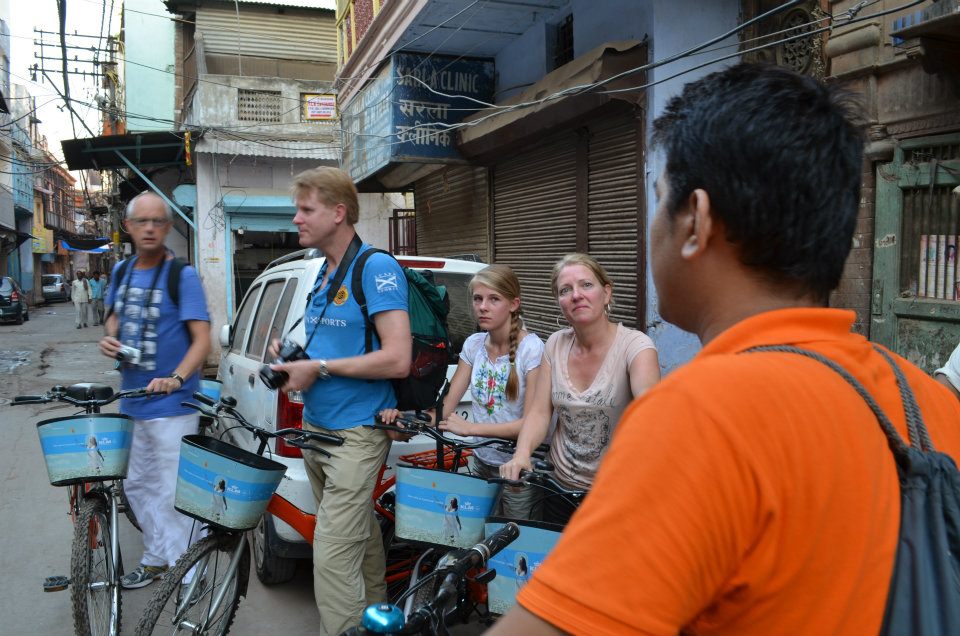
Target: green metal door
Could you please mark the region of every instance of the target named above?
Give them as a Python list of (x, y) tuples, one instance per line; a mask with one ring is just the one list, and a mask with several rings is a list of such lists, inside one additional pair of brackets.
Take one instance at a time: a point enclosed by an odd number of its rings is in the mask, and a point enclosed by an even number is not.
[(960, 270), (956, 267), (960, 227), (960, 134), (905, 140), (895, 152), (893, 163), (879, 165), (876, 182), (876, 205), (873, 294), (871, 325), (871, 339), (889, 347), (929, 372), (943, 365), (960, 340)]

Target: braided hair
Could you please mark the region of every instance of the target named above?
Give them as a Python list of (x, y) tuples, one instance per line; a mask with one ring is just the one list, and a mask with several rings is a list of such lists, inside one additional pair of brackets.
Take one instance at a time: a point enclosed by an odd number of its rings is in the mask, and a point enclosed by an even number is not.
[[(471, 292), (474, 285), (479, 284), (489, 288), (502, 295), (509, 301), (520, 298), (520, 283), (514, 271), (509, 266), (500, 264), (493, 264), (476, 273), (470, 283)], [(516, 311), (511, 312), (511, 321), (509, 339), (509, 353), (510, 369), (505, 392), (507, 400), (514, 401), (519, 397), (519, 376), (517, 372), (515, 362), (517, 349), (519, 345), (519, 334), (523, 325), (521, 315), (523, 309), (519, 307)]]

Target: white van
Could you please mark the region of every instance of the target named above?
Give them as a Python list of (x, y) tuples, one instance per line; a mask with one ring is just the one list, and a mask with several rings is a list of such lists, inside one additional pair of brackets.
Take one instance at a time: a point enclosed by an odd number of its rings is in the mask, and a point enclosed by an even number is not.
[[(299, 393), (270, 390), (259, 377), (259, 368), (267, 361), (266, 350), (272, 339), (289, 337), (302, 344), (305, 340), (302, 320), (291, 332), (291, 328), (303, 315), (307, 295), (312, 288), (324, 260), (315, 249), (295, 252), (274, 261), (252, 283), (241, 304), (232, 325), (225, 325), (219, 335), (223, 352), (218, 373), (223, 395), (236, 398), (238, 411), (250, 421), (271, 430), (300, 426), (303, 406)], [(418, 270), (431, 270), (435, 284), (446, 286), (450, 301), (448, 325), (453, 354), (458, 355), (466, 337), (478, 330), (467, 285), (474, 274), (485, 267), (485, 263), (443, 258), (399, 256), (398, 260), (402, 265)], [(311, 559), (311, 548), (293, 528), (266, 512), (252, 538), (257, 575), (265, 584), (280, 583), (292, 577), (296, 558)], [(279, 441), (274, 444), (271, 457), (287, 466), (286, 474), (278, 489), (279, 494), (302, 510), (315, 513), (314, 499), (299, 449)], [(398, 455), (435, 447), (432, 440), (419, 436), (409, 443), (393, 443), (387, 465), (392, 465)], [(256, 451), (251, 434), (235, 427), (226, 433), (229, 442)], [(470, 403), (468, 394), (456, 411), (465, 418), (470, 417)], [(456, 366), (455, 358), (447, 371), (451, 377)]]

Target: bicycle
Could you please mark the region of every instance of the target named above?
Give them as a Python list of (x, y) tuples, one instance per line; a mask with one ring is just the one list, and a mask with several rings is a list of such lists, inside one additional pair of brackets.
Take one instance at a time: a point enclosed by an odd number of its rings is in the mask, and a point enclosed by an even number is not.
[(12, 405), (43, 404), (60, 401), (83, 409), (83, 414), (40, 421), (37, 425), (51, 484), (67, 487), (70, 518), (74, 525), (69, 576), (50, 576), (44, 582), (44, 592), (71, 590), (71, 605), (75, 631), (79, 635), (116, 635), (120, 630), (122, 603), (120, 579), (123, 573), (117, 528), (122, 501), (121, 480), (125, 477), (134, 420), (126, 415), (101, 413), (101, 408), (119, 399), (145, 397), (156, 394), (142, 389), (115, 392), (108, 385), (81, 383), (66, 387), (56, 386), (42, 395), (15, 396)]
[[(182, 403), (214, 421), (229, 420), (251, 432), (259, 442), (257, 452), (253, 453), (214, 438), (200, 435), (183, 437), (176, 500), (177, 510), (199, 520), (207, 530), (207, 535), (192, 545), (161, 579), (135, 631), (137, 635), (150, 635), (158, 625), (170, 629), (171, 633), (208, 634), (223, 636), (228, 633), (241, 600), (246, 594), (250, 571), (247, 531), (253, 529), (264, 511), (271, 506), (278, 517), (298, 528), (309, 522), (298, 517), (303, 513), (274, 493), (286, 467), (263, 456), (270, 439), (280, 438), (290, 445), (328, 455), (330, 451), (308, 443), (313, 441), (340, 446), (344, 441), (337, 436), (291, 428), (270, 431), (249, 422), (235, 409), (236, 400), (224, 395), (218, 403), (198, 391), (192, 397), (207, 407), (189, 402)], [(226, 495), (236, 489), (237, 498), (227, 500)]]
[[(483, 536), (485, 519), (492, 510), (499, 486), (457, 471), (463, 464), (464, 456), (476, 448), (493, 445), (512, 448), (513, 441), (491, 438), (474, 443), (447, 437), (421, 416), (401, 415), (394, 424), (383, 424), (379, 415), (373, 427), (381, 430), (425, 434), (437, 442), (436, 457), (452, 457), (442, 470), (425, 470), (423, 465), (397, 466), (395, 534), (413, 546), (412, 554), (417, 560), (409, 575), (407, 590), (396, 600), (405, 599), (404, 614), (409, 615), (415, 605), (423, 603), (432, 590), (424, 586), (420, 573), (429, 572), (441, 564), (451, 548), (465, 548)], [(466, 577), (451, 616), (454, 612), (465, 622), (472, 611), (487, 601), (484, 581)], [(468, 511), (469, 517), (461, 520), (460, 511)], [(437, 509), (443, 504), (443, 513)]]
[[(458, 592), (471, 571), (484, 568), (492, 558), (520, 536), (520, 528), (516, 523), (508, 522), (505, 526), (468, 549), (462, 549), (448, 554), (444, 562), (429, 577), (443, 577), (433, 598), (418, 606), (407, 615), (398, 606), (384, 603), (371, 605), (364, 610), (361, 625), (346, 631), (342, 636), (362, 636), (368, 634), (383, 634), (395, 636), (417, 634), (444, 636), (448, 634), (445, 618), (447, 606), (457, 598)], [(496, 574), (496, 570), (486, 570), (485, 580), (490, 581)]]

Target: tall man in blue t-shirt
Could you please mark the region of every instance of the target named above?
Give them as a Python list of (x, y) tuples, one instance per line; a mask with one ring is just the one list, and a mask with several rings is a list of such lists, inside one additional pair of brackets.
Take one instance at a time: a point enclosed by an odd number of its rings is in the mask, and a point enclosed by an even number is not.
[[(372, 352), (365, 353), (365, 325), (361, 310), (350, 293), (353, 259), (331, 304), (327, 305), (327, 291), (356, 235), (354, 227), (359, 217), (358, 193), (349, 176), (337, 168), (321, 167), (303, 172), (294, 178), (293, 189), (297, 212), (292, 222), (298, 227), (300, 246), (319, 248), (327, 258), (317, 277), (304, 317), (308, 359), (272, 367), (287, 372), (291, 379), (280, 389), (305, 391), (303, 428), (339, 434), (344, 440), (343, 446), (332, 448), (331, 459), (307, 450), (302, 453), (318, 506), (313, 552), (315, 596), (320, 614), (320, 634), (335, 635), (358, 624), (365, 604), (385, 601), (384, 558), (379, 527), (373, 515), (372, 493), (378, 472), (390, 446), (386, 435), (365, 425), (373, 424), (374, 414), (397, 405), (390, 380), (408, 375), (412, 349), (405, 275), (396, 260), (384, 254), (373, 254), (364, 266), (362, 285), (375, 329)], [(273, 342), (270, 353), (276, 355), (278, 342)], [(357, 254), (371, 248), (364, 243)]]
[(116, 359), (123, 346), (137, 351), (123, 356), (121, 363), (122, 389), (142, 387), (168, 395), (122, 402), (121, 411), (134, 418), (135, 422), (125, 493), (143, 531), (144, 551), (139, 566), (122, 578), (123, 588), (138, 588), (149, 584), (172, 566), (189, 545), (193, 520), (173, 509), (181, 437), (198, 431), (198, 412), (181, 406), (199, 387), (199, 371), (210, 350), (210, 325), (204, 293), (196, 271), (185, 265), (180, 274), (178, 306), (169, 298), (167, 280), (172, 258), (163, 243), (172, 223), (172, 211), (162, 198), (151, 192), (143, 192), (129, 202), (126, 212), (125, 226), (136, 247), (136, 254), (121, 280), (117, 275), (119, 264), (114, 268), (106, 304), (111, 312), (105, 323), (105, 335), (99, 343), (101, 354)]

